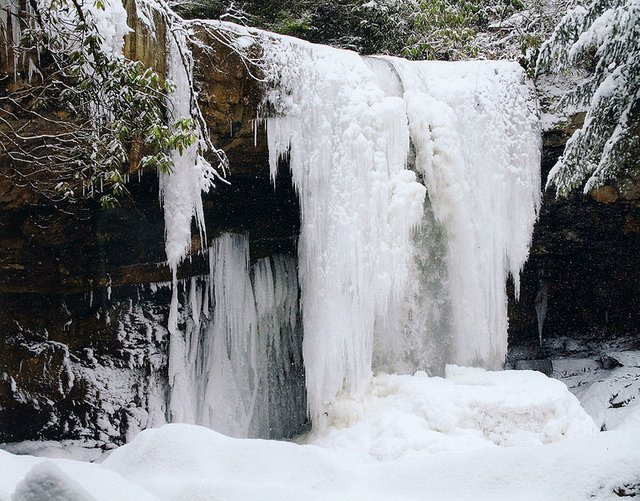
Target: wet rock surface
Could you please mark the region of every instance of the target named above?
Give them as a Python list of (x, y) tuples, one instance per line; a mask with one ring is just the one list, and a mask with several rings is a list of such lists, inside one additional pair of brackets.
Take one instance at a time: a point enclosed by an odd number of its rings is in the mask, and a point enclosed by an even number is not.
[[(640, 217), (640, 200), (631, 196), (611, 197), (616, 188), (606, 187), (597, 194), (589, 196), (576, 193), (565, 199), (556, 199), (552, 189), (545, 191), (540, 217), (535, 227), (529, 259), (522, 273), (521, 295), (518, 302), (510, 293), (509, 312), (509, 337), (511, 361), (559, 356), (563, 345), (574, 343), (575, 351), (583, 355), (598, 354), (612, 340), (619, 340), (624, 349), (632, 349), (640, 345), (640, 235), (638, 228)], [(563, 150), (567, 132), (549, 131), (543, 137), (542, 179), (546, 181), (549, 171)], [(542, 326), (540, 334), (539, 319)]]

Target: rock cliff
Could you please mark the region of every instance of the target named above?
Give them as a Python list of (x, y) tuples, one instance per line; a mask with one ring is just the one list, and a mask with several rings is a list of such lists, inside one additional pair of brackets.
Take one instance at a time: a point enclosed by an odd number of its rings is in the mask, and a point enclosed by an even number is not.
[[(155, 172), (130, 172), (130, 196), (115, 209), (103, 209), (91, 201), (69, 211), (40, 196), (29, 183), (22, 183), (10, 174), (14, 166), (7, 154), (0, 157), (0, 365), (0, 442), (27, 439), (89, 437), (107, 443), (125, 441), (127, 430), (148, 425), (166, 414), (167, 356), (167, 323), (170, 289), (154, 285), (170, 281), (164, 249), (164, 219), (158, 199), (158, 179)], [(278, 253), (295, 255), (299, 221), (298, 200), (287, 176), (278, 179), (275, 189), (270, 182), (264, 132), (259, 129), (254, 139), (254, 121), (262, 94), (238, 55), (194, 25), (203, 47), (193, 47), (200, 103), (214, 142), (225, 150), (230, 162), (229, 184), (220, 183), (204, 200), (206, 225), (210, 239), (226, 231), (249, 233), (252, 260)], [(127, 2), (128, 21), (133, 30), (125, 39), (125, 55), (163, 72), (165, 65), (165, 27), (160, 16), (154, 17), (155, 29), (151, 31), (137, 16), (134, 2)], [(194, 236), (192, 255), (179, 269), (180, 279), (208, 272), (208, 264), (200, 251), (206, 246)], [(0, 67), (10, 72), (10, 59), (0, 50)], [(15, 90), (0, 82), (0, 93)], [(46, 123), (33, 125), (45, 133)]]
[[(573, 356), (597, 357), (609, 347), (615, 346), (621, 349), (634, 349), (640, 342), (640, 210), (640, 198), (636, 190), (629, 190), (622, 196), (614, 186), (606, 186), (587, 195), (576, 193), (565, 199), (556, 199), (553, 189), (542, 187), (544, 194), (541, 214), (535, 227), (529, 259), (522, 272), (522, 288), (519, 302), (510, 294), (510, 360), (558, 358)], [(569, 122), (546, 131), (543, 136), (542, 179), (546, 180), (549, 172), (562, 152), (565, 143), (584, 117), (578, 114)]]
[[(0, 395), (0, 441), (89, 437), (105, 444), (125, 441), (129, 432), (156, 423), (166, 415), (168, 319), (170, 271), (165, 267), (163, 214), (158, 201), (158, 179), (154, 172), (130, 172), (129, 190), (132, 196), (115, 209), (103, 209), (89, 202), (70, 213), (48, 203), (28, 186), (8, 176), (12, 161), (4, 155), (0, 159)], [(534, 234), (530, 260), (523, 271), (520, 301), (510, 300), (510, 358), (543, 358), (571, 351), (569, 345), (591, 351), (604, 339), (630, 345), (638, 343), (640, 318), (640, 205), (637, 198), (624, 199), (611, 188), (586, 197), (579, 195), (556, 201), (552, 192), (546, 192), (542, 212)], [(299, 224), (298, 201), (290, 180), (282, 173), (274, 188), (269, 179), (265, 131), (253, 129), (262, 90), (235, 52), (195, 23), (193, 29), (202, 44), (193, 47), (200, 105), (215, 144), (224, 149), (230, 161), (229, 185), (222, 183), (204, 199), (206, 223), (210, 238), (227, 231), (249, 233), (252, 260), (282, 252), (295, 256)], [(163, 72), (165, 64), (164, 43), (166, 28), (159, 17), (153, 31), (139, 20), (132, 1), (127, 6), (132, 33), (126, 37), (125, 54)], [(568, 131), (558, 129), (544, 134), (543, 180), (562, 150)], [(194, 238), (192, 255), (178, 271), (181, 279), (206, 272), (206, 263), (200, 252), (207, 244)], [(6, 74), (10, 61), (0, 49), (0, 67)], [(1, 94), (11, 90), (0, 80)], [(542, 324), (542, 345), (539, 339), (539, 320)]]

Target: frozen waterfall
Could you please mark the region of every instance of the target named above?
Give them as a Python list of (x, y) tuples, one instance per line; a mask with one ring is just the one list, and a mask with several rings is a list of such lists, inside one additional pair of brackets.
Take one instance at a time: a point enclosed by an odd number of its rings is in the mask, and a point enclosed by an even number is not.
[[(191, 281), (180, 305), (177, 281), (172, 309), (170, 371), (172, 420), (202, 424), (235, 436), (269, 436), (274, 426), (286, 431), (287, 413), (307, 410), (315, 427), (324, 427), (327, 407), (341, 393), (357, 399), (363, 395), (374, 372), (409, 373), (421, 370), (440, 375), (447, 363), (501, 369), (507, 348), (507, 278), (512, 275), (516, 291), (540, 204), (540, 141), (535, 100), (521, 68), (516, 63), (483, 61), (454, 63), (410, 62), (396, 58), (366, 57), (285, 37), (269, 36), (261, 41), (268, 88), (264, 104), (272, 179), (287, 164), (300, 200), (301, 222), (297, 264), (289, 258), (273, 257), (249, 265), (247, 236), (223, 235), (210, 244), (210, 275)], [(190, 168), (162, 179), (167, 227), (167, 251), (170, 263), (177, 263), (189, 247), (191, 217), (201, 220), (199, 161), (186, 155)], [(306, 384), (306, 404), (300, 396), (299, 384)]]
[(304, 422), (305, 406), (304, 389), (299, 387), (303, 380), (298, 321), (298, 285), (295, 261), (291, 258), (281, 255), (264, 258), (249, 266), (249, 243), (246, 235), (225, 234), (213, 241), (209, 251), (210, 274), (181, 284), (184, 291), (177, 321), (184, 331), (171, 339), (169, 374), (171, 384), (170, 411), (172, 421), (200, 424), (234, 437), (284, 437), (296, 430), (297, 423)]
[(354, 53), (318, 46), (283, 37), (264, 50), (268, 68), (273, 68), (273, 89), (266, 99), (271, 113), (267, 124), (271, 169), (274, 174), (282, 157), (288, 161), (301, 202), (302, 226), (299, 245), (299, 268), (304, 329), (304, 360), (310, 414), (315, 426), (323, 427), (326, 406), (342, 391), (357, 397), (375, 369), (407, 373), (423, 368), (433, 373), (448, 363), (500, 368), (505, 359), (507, 339), (506, 280), (511, 273), (518, 291), (518, 276), (527, 256), (533, 226), (540, 204), (540, 141), (535, 100), (519, 65), (508, 62), (445, 63), (363, 58)]

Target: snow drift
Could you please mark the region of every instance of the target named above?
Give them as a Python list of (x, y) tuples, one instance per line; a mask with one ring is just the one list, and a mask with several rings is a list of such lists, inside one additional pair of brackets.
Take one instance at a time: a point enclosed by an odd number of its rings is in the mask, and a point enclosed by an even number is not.
[(101, 464), (13, 455), (0, 450), (0, 499), (32, 499), (45, 489), (74, 500), (134, 499), (139, 500), (234, 500), (302, 498), (307, 499), (405, 499), (486, 499), (501, 500), (528, 499), (551, 500), (615, 499), (620, 493), (637, 494), (640, 477), (640, 436), (636, 428), (600, 433), (563, 383), (531, 371), (487, 372), (483, 370), (448, 367), (446, 379), (417, 376), (381, 376), (373, 380), (362, 407), (342, 398), (331, 407), (327, 431), (308, 437), (305, 445), (280, 441), (232, 438), (200, 426), (173, 424), (143, 431), (130, 443), (112, 452)]

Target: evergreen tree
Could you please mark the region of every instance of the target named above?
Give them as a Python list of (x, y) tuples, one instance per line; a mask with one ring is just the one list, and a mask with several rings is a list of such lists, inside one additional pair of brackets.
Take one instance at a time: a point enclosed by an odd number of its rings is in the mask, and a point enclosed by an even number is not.
[(614, 185), (624, 193), (640, 175), (640, 0), (592, 0), (587, 7), (577, 7), (569, 11), (559, 24), (550, 39), (543, 45), (538, 62), (538, 74), (586, 70), (587, 77), (561, 101), (560, 106), (587, 106), (588, 110), (583, 127), (576, 131), (567, 143), (563, 154), (550, 173), (548, 184), (555, 186), (558, 196), (565, 196), (574, 189), (582, 187), (585, 193), (605, 185)]

